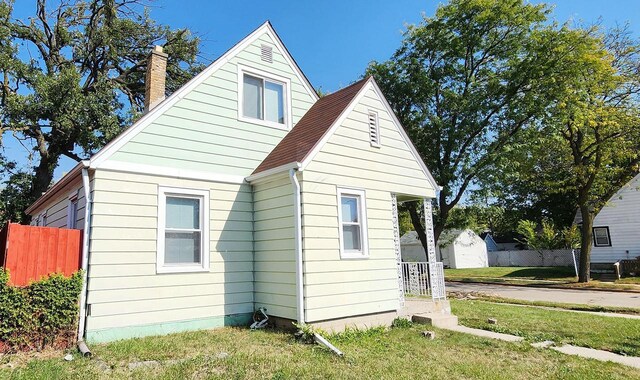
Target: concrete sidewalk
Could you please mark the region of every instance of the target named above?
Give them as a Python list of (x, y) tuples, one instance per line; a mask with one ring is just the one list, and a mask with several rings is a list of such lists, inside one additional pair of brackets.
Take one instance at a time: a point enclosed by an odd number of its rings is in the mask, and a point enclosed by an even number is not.
[(514, 286), (452, 282), (446, 282), (446, 288), (448, 291), (471, 292), (479, 292), (502, 297), (530, 301), (538, 301), (580, 304), (610, 307), (621, 307), (640, 308), (640, 293), (609, 292), (605, 291), (574, 290), (568, 289), (542, 288), (538, 288), (522, 286)]

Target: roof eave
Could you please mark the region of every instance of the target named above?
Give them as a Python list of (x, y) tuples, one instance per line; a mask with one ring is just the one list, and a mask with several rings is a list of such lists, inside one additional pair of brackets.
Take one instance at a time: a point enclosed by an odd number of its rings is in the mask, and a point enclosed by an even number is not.
[(245, 178), (246, 181), (250, 183), (255, 183), (260, 182), (268, 177), (279, 174), (283, 173), (292, 169), (298, 170), (302, 167), (301, 163), (296, 161), (291, 163), (286, 164), (273, 168), (253, 174)]
[(81, 175), (83, 169), (88, 168), (90, 164), (89, 160), (81, 161), (75, 166), (50, 188), (45, 192), (32, 204), (24, 212), (29, 215), (48, 201), (49, 199), (75, 180)]

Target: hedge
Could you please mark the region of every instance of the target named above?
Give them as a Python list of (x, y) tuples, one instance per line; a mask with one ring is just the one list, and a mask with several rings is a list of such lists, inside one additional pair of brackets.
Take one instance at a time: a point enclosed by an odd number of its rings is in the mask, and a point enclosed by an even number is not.
[(79, 310), (79, 296), (82, 289), (82, 271), (75, 272), (71, 277), (65, 277), (60, 274), (54, 274), (23, 287), (12, 286), (8, 284), (9, 272), (0, 268), (0, 352), (11, 352), (21, 350), (40, 350), (48, 346), (54, 346), (60, 348), (65, 348), (74, 343), (75, 334)]

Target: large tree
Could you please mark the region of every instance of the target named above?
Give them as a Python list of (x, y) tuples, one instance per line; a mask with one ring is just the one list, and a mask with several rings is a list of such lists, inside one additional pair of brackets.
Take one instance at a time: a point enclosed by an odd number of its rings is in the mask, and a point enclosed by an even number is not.
[(577, 194), (576, 203), (581, 219), (581, 248), (579, 282), (588, 282), (590, 274), (590, 261), (593, 221), (596, 215), (613, 195), (640, 171), (640, 43), (631, 39), (627, 29), (617, 29), (604, 33), (595, 28), (585, 30), (564, 30), (573, 48), (563, 61), (559, 85), (559, 100), (550, 111), (542, 130), (550, 142), (561, 141), (552, 148), (564, 153), (566, 165), (570, 168), (569, 175), (560, 181), (551, 183), (552, 187), (569, 189)]
[[(366, 73), (374, 75), (417, 148), (442, 189), (438, 194), (434, 232), (437, 239), (445, 227), (452, 208), (457, 205), (482, 172), (493, 163), (512, 142), (515, 135), (540, 115), (549, 102), (544, 89), (554, 80), (553, 69), (557, 58), (555, 54), (557, 41), (553, 27), (546, 24), (549, 8), (545, 5), (535, 5), (519, 0), (452, 0), (446, 5), (440, 6), (433, 17), (425, 17), (422, 23), (408, 27), (402, 45), (388, 62), (372, 62)], [(416, 205), (408, 205), (416, 230), (423, 231)]]
[[(174, 91), (201, 69), (197, 59), (199, 41), (186, 29), (174, 29), (151, 20), (141, 0), (59, 0), (49, 3), (45, 0), (38, 0), (33, 3), (34, 14), (26, 20), (13, 17), (13, 1), (0, 1), (0, 137), (10, 133), (26, 147), (33, 150), (30, 154), (35, 164), (32, 173), (28, 170), (20, 175), (20, 188), (26, 191), (19, 205), (27, 204), (41, 195), (51, 184), (54, 171), (61, 157), (65, 156), (77, 161), (90, 156), (135, 119), (143, 109), (144, 79), (147, 55), (154, 45), (161, 44), (169, 55), (167, 83), (167, 93)], [(3, 194), (3, 203), (16, 190), (10, 180), (6, 188), (12, 190), (10, 194)], [(20, 219), (20, 210), (9, 210), (7, 214)], [(24, 187), (25, 175), (31, 178), (29, 185)]]

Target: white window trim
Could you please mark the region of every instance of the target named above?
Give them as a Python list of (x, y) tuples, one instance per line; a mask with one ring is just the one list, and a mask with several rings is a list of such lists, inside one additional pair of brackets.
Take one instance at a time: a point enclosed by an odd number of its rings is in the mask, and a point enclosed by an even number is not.
[[(337, 188), (338, 223), (340, 255), (341, 259), (369, 259), (368, 237), (368, 233), (366, 199), (366, 194), (365, 190), (357, 189)], [(342, 209), (342, 204), (341, 199), (343, 195), (358, 197), (358, 216), (361, 223), (361, 251), (347, 250), (344, 249), (344, 245)]]
[[(608, 226), (598, 226), (592, 228), (593, 239), (593, 243), (594, 247), (610, 247), (612, 246), (611, 241), (610, 231)], [(596, 230), (598, 230), (601, 229), (605, 231), (606, 232), (607, 244), (599, 244), (597, 243)]]
[[(277, 75), (258, 69), (238, 64), (238, 75), (237, 79), (238, 89), (238, 105), (237, 109), (239, 121), (265, 126), (282, 130), (290, 130), (292, 126), (291, 87), (291, 79)], [(285, 122), (286, 123), (282, 124), (275, 122), (243, 116), (243, 75), (246, 74), (266, 80), (281, 84), (283, 85)]]
[[(368, 110), (367, 119), (367, 123), (369, 134), (370, 143), (372, 147), (380, 148), (381, 146), (380, 126), (379, 117), (378, 111), (371, 109)], [(370, 130), (369, 117), (371, 114), (375, 115), (375, 124), (377, 139), (377, 143), (374, 143), (371, 139)]]
[[(157, 250), (156, 273), (163, 273), (208, 272), (210, 269), (210, 252), (209, 229), (210, 210), (209, 205), (210, 194), (209, 190), (204, 190), (159, 186), (158, 189), (158, 208), (157, 241)], [(166, 199), (167, 195), (201, 197), (200, 208), (200, 214), (202, 221), (201, 252), (201, 263), (197, 264), (171, 265), (165, 265), (164, 260), (166, 213)]]
[[(78, 207), (78, 192), (77, 190), (70, 193), (68, 197), (67, 214), (66, 223), (66, 227), (70, 229), (74, 229), (77, 227)], [(75, 211), (74, 209), (75, 206)]]

